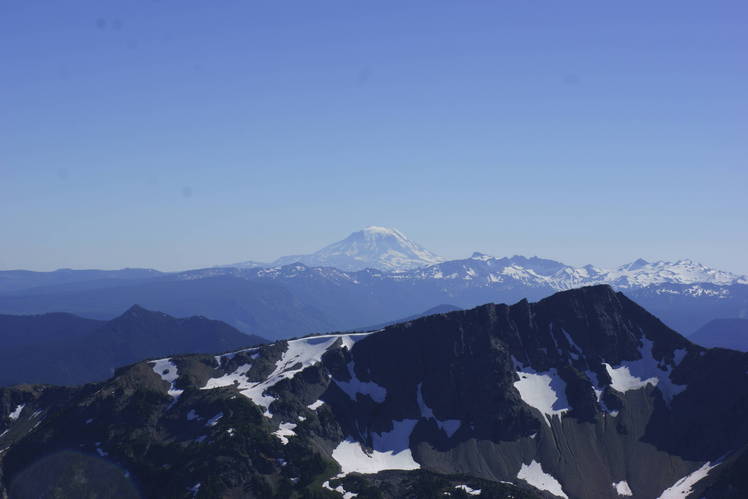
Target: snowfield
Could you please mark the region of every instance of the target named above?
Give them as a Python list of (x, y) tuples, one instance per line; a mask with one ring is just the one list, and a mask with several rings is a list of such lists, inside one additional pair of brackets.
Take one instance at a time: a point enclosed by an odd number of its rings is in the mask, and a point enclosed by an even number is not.
[(370, 453), (362, 448), (361, 444), (351, 439), (342, 441), (333, 451), (332, 457), (339, 463), (344, 474), (353, 472), (366, 473), (375, 473), (385, 470), (408, 470), (419, 469), (420, 465), (413, 459), (409, 442), (410, 436), (418, 420), (393, 421), (393, 429), (386, 433), (372, 433), (373, 449)]
[[(644, 336), (642, 338), (643, 345), (640, 349), (641, 359), (633, 361), (625, 361), (618, 367), (613, 367), (607, 363), (603, 364), (611, 379), (611, 387), (622, 394), (630, 390), (637, 390), (649, 385), (657, 387), (662, 393), (665, 400), (669, 402), (677, 395), (685, 390), (687, 386), (673, 383), (669, 376), (673, 366), (664, 365), (655, 359), (652, 352), (653, 342)], [(673, 364), (677, 365), (683, 357), (684, 351), (675, 351)]]
[(514, 359), (515, 366), (520, 380), (513, 383), (523, 401), (528, 405), (540, 411), (545, 417), (546, 424), (550, 427), (552, 416), (560, 416), (570, 409), (565, 393), (566, 384), (554, 369), (550, 369), (547, 373), (539, 373), (528, 367), (521, 367), (521, 363)]
[(183, 390), (175, 388), (175, 382), (178, 377), (178, 368), (170, 358), (164, 358), (152, 362), (153, 371), (164, 381), (168, 382), (170, 386), (167, 393), (173, 398), (173, 402), (175, 402), (183, 392)]

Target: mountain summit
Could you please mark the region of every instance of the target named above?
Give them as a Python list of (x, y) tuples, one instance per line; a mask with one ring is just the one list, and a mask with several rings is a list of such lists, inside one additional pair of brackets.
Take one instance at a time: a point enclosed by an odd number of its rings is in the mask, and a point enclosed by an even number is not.
[(444, 259), (427, 250), (418, 244), (407, 238), (403, 233), (396, 229), (376, 226), (370, 226), (351, 234), (347, 238), (327, 246), (314, 253), (306, 255), (293, 255), (282, 257), (275, 261), (272, 265), (284, 265), (299, 262), (309, 266), (322, 266), (335, 267), (342, 270), (351, 271), (361, 270), (365, 268), (373, 268), (386, 271), (407, 270), (442, 262)]

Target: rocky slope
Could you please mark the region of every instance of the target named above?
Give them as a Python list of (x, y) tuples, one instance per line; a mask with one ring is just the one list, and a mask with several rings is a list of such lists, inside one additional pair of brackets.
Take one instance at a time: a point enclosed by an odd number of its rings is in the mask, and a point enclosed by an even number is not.
[(489, 304), (470, 310), (430, 316), (369, 333), (327, 335), (291, 340), (215, 356), (193, 355), (142, 362), (119, 370), (112, 380), (79, 388), (28, 386), (0, 390), (0, 455), (3, 487), (13, 497), (34, 497), (49, 491), (75, 492), (78, 497), (90, 497), (104, 479), (124, 497), (134, 497), (138, 489), (147, 497), (355, 497), (499, 497), (640, 498), (704, 497), (708, 499), (745, 497), (748, 432), (748, 354), (718, 349), (708, 350), (690, 343), (629, 299), (604, 285), (558, 293), (537, 303), (520, 302), (511, 306)]

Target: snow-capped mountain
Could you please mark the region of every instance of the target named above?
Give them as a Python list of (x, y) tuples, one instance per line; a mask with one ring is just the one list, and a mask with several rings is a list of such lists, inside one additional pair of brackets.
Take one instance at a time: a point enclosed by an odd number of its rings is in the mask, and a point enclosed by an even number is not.
[(327, 246), (314, 253), (306, 255), (293, 255), (282, 257), (273, 262), (274, 267), (299, 262), (309, 266), (315, 266), (334, 267), (342, 270), (353, 271), (369, 268), (392, 271), (399, 270), (407, 270), (434, 264), (445, 260), (405, 237), (403, 233), (396, 229), (376, 226), (369, 226), (362, 230), (350, 234), (347, 238)]
[(674, 262), (661, 261), (649, 262), (639, 259), (634, 262), (609, 271), (605, 271), (599, 281), (611, 284), (623, 289), (633, 287), (640, 287), (663, 284), (689, 284), (704, 283), (722, 286), (737, 284), (748, 284), (748, 276), (735, 274), (715, 269), (689, 259), (685, 259)]
[(748, 284), (748, 276), (735, 274), (711, 268), (691, 260), (681, 260), (674, 262), (659, 261), (653, 263), (640, 259), (613, 269), (607, 269), (589, 265), (574, 267), (556, 261), (534, 257), (530, 258), (516, 255), (509, 258), (498, 258), (475, 252), (470, 259), (449, 261), (409, 272), (420, 278), (474, 280), (487, 283), (518, 282), (530, 286), (547, 286), (555, 290), (565, 290), (587, 285), (608, 284), (620, 289), (644, 288), (648, 286), (673, 284), (678, 285), (709, 284), (717, 286), (728, 286), (734, 284)]
[[(610, 270), (590, 265), (578, 267), (547, 259), (517, 256), (502, 259), (475, 252), (470, 258), (446, 261), (408, 270), (379, 270), (371, 268), (351, 272), (330, 266), (311, 266), (301, 263), (253, 268), (227, 267), (199, 269), (123, 282), (108, 280), (85, 281), (87, 273), (80, 277), (84, 282), (0, 293), (0, 314), (36, 314), (64, 310), (86, 317), (111, 319), (133, 303), (177, 316), (199, 314), (224, 321), (241, 330), (273, 339), (315, 332), (348, 330), (370, 324), (381, 324), (420, 313), (438, 304), (449, 303), (463, 309), (490, 302), (513, 303), (524, 298), (539, 299), (558, 291), (596, 284), (610, 284), (653, 311), (667, 324), (687, 335), (715, 318), (748, 316), (748, 278), (710, 268), (688, 260), (652, 263), (640, 260)], [(45, 281), (32, 271), (29, 283)], [(22, 284), (16, 279), (13, 286)]]
[(605, 285), (560, 292), (533, 304), (525, 300), (512, 305), (488, 304), (469, 310), (433, 315), (369, 332), (310, 336), (214, 355), (189, 355), (147, 360), (118, 369), (107, 382), (65, 388), (43, 385), (0, 388), (0, 497), (37, 497), (54, 495), (79, 498), (102, 482), (116, 497), (326, 497), (397, 498), (472, 497), (534, 499), (573, 499), (670, 498), (740, 499), (748, 496), (748, 370), (748, 354), (694, 345), (631, 300)]

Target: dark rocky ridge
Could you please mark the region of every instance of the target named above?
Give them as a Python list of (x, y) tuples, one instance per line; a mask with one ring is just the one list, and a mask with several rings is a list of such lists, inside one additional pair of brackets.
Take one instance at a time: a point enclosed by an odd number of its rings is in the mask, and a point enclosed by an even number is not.
[[(572, 498), (617, 498), (613, 483), (625, 480), (637, 497), (653, 498), (707, 462), (723, 461), (694, 486), (694, 497), (736, 498), (748, 495), (744, 479), (748, 433), (748, 354), (695, 346), (623, 295), (603, 285), (559, 293), (537, 303), (520, 302), (511, 306), (493, 304), (405, 322), (365, 336), (319, 336), (268, 345), (218, 357), (199, 355), (172, 358), (174, 365), (157, 374), (149, 361), (123, 368), (109, 381), (79, 388), (25, 387), (0, 390), (0, 437), (2, 481), (6, 491), (21, 490), (34, 474), (28, 471), (45, 456), (74, 451), (87, 457), (73, 460), (86, 477), (87, 459), (115, 464), (128, 472), (148, 497), (191, 497), (188, 489), (200, 482), (197, 497), (341, 497), (322, 486), (341, 487), (362, 497), (437, 497), (448, 491), (457, 498), (459, 483), (486, 490), (486, 497), (552, 497), (517, 476), (535, 462)], [(370, 465), (356, 441), (376, 456), (387, 453), (411, 456), (421, 471), (387, 471), (334, 478), (342, 465), (356, 467), (338, 453), (346, 441)], [(527, 391), (528, 379), (537, 395), (551, 393), (558, 398), (548, 409)], [(285, 446), (274, 433), (283, 422), (296, 424)], [(658, 380), (624, 389), (625, 373)], [(23, 402), (17, 421), (8, 417)], [(651, 358), (646, 377), (638, 371)], [(161, 378), (176, 374), (173, 383)], [(228, 375), (242, 384), (230, 385)], [(264, 388), (251, 393), (256, 382)], [(221, 387), (203, 389), (208, 382)]]

